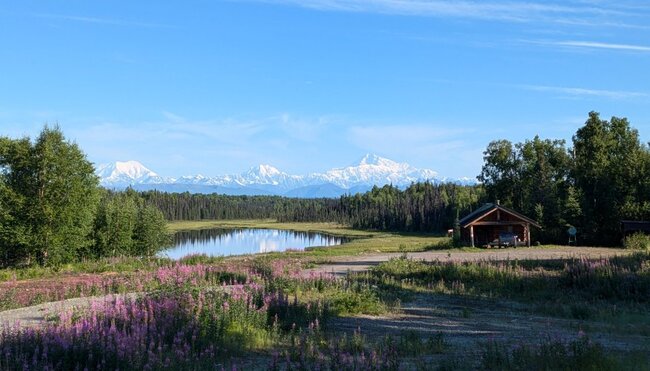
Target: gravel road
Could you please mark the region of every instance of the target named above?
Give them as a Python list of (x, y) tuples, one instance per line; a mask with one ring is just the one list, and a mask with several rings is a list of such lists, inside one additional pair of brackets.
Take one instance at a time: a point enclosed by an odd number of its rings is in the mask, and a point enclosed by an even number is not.
[[(486, 260), (547, 260), (580, 257), (595, 258), (628, 255), (630, 251), (621, 249), (590, 247), (570, 247), (542, 248), (532, 248), (516, 248), (487, 250), (479, 252), (447, 251), (434, 251), (407, 253), (408, 257), (416, 260), (437, 261), (445, 262), (450, 261), (458, 261), (462, 262)], [(348, 272), (356, 272), (368, 270), (374, 266), (404, 255), (400, 253), (377, 253), (355, 256), (333, 257), (326, 263), (305, 271), (305, 274), (318, 273), (332, 273), (336, 275), (344, 275)]]

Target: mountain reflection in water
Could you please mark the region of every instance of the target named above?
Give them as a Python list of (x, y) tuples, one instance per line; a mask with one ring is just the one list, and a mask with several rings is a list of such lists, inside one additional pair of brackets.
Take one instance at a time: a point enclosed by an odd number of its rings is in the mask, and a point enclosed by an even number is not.
[(320, 246), (330, 246), (339, 245), (348, 241), (348, 239), (321, 233), (268, 229), (203, 229), (205, 230), (180, 231), (175, 234), (173, 247), (164, 251), (159, 255), (175, 259), (191, 254), (204, 254), (212, 256), (229, 255), (235, 255), (293, 250), (302, 250), (307, 247)]

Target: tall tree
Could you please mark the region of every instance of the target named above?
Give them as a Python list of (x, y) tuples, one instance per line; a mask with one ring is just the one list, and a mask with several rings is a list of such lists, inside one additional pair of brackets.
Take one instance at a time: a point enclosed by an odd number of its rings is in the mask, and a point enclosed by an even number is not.
[[(9, 244), (23, 250), (28, 257), (34, 258), (42, 264), (53, 265), (73, 259), (79, 251), (90, 247), (92, 243), (90, 236), (98, 197), (98, 180), (94, 173), (94, 168), (76, 144), (66, 140), (58, 126), (51, 128), (46, 125), (33, 144), (28, 138), (13, 140), (3, 137), (0, 155), (0, 164), (7, 189), (4, 196), (10, 195), (14, 202), (15, 218), (16, 231), (24, 231)], [(24, 237), (23, 233), (27, 233), (28, 238), (17, 238)]]
[(566, 206), (570, 184), (569, 176), (570, 166), (570, 159), (563, 140), (543, 140), (536, 136), (535, 138), (516, 145), (518, 152), (517, 156), (521, 164), (519, 178), (523, 212), (534, 217), (542, 226), (544, 231), (536, 237), (543, 242), (554, 242), (561, 241), (564, 236), (568, 222), (563, 211)]
[(515, 147), (509, 140), (497, 140), (489, 143), (487, 148), (484, 152), (484, 164), (478, 179), (484, 184), (487, 197), (492, 200), (498, 199), (505, 205), (520, 209), (524, 203), (521, 192), (521, 161)]
[(132, 255), (134, 248), (134, 233), (138, 212), (138, 196), (130, 192), (125, 192), (115, 193), (106, 191), (102, 196), (96, 215), (94, 231), (95, 245), (88, 255), (96, 257), (105, 256)]
[(597, 112), (590, 112), (589, 117), (584, 126), (577, 131), (573, 138), (574, 172), (575, 181), (582, 194), (581, 206), (583, 213), (582, 227), (585, 238), (590, 242), (611, 244), (618, 243), (620, 219), (640, 217), (648, 198), (645, 189), (648, 175), (646, 171), (648, 158), (648, 149), (640, 142), (637, 130), (630, 127), (628, 119), (612, 117), (610, 121), (602, 120)]
[(170, 243), (170, 238), (167, 229), (167, 223), (161, 211), (152, 206), (145, 206), (139, 209), (134, 230), (134, 255), (152, 256)]

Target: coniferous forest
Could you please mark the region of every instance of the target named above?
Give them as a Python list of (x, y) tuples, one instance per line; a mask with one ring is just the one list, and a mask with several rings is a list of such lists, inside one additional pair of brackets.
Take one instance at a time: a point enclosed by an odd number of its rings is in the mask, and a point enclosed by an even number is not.
[(570, 148), (564, 140), (542, 139), (538, 137), (517, 144), (506, 140), (496, 140), (489, 143), (484, 153), (484, 163), (478, 178), (481, 184), (474, 186), (462, 186), (451, 184), (416, 183), (404, 190), (389, 185), (374, 188), (367, 193), (343, 196), (338, 199), (293, 199), (274, 196), (236, 196), (189, 194), (169, 194), (152, 191), (141, 194), (147, 203), (158, 207), (169, 220), (272, 218), (282, 221), (302, 222), (327, 221), (343, 223), (355, 228), (413, 232), (441, 233), (453, 227), (455, 220), (484, 203), (500, 200), (501, 204), (513, 208), (538, 221), (544, 228), (533, 231), (535, 240), (545, 243), (566, 243), (568, 227), (577, 227), (580, 244), (617, 245), (621, 243), (620, 220), (650, 220), (650, 151), (647, 145), (641, 142), (638, 131), (624, 118), (613, 117), (609, 120), (602, 120), (597, 112), (590, 112), (586, 123), (574, 134)]
[(348, 225), (354, 228), (412, 232), (439, 233), (451, 227), (456, 217), (472, 210), (482, 198), (482, 188), (473, 186), (461, 186), (453, 184), (434, 184), (426, 182), (413, 184), (404, 190), (388, 185), (377, 187), (363, 194), (346, 195), (336, 199), (320, 198), (310, 199), (287, 198), (276, 196), (239, 196), (190, 194), (190, 193), (173, 194), (151, 191), (142, 193), (142, 197), (150, 204), (158, 207), (168, 220), (234, 219), (269, 218), (284, 222), (336, 222)]
[(153, 255), (166, 244), (165, 220), (239, 219), (275, 219), (282, 222), (338, 222), (355, 228), (409, 232), (441, 233), (453, 227), (456, 220), (482, 204), (496, 200), (537, 220), (544, 228), (534, 231), (534, 238), (543, 243), (565, 243), (567, 227), (576, 226), (580, 243), (592, 245), (616, 245), (621, 243), (620, 220), (650, 220), (650, 152), (647, 145), (641, 142), (638, 131), (624, 118), (601, 119), (598, 113), (591, 112), (585, 124), (574, 134), (570, 148), (561, 140), (535, 138), (519, 143), (501, 140), (492, 141), (485, 150), (479, 185), (467, 186), (448, 184), (416, 183), (403, 190), (390, 185), (375, 188), (363, 194), (346, 195), (336, 199), (302, 199), (273, 196), (238, 196), (190, 194), (171, 194), (152, 191), (141, 193), (129, 190), (118, 193), (100, 188), (92, 165), (78, 146), (66, 140), (59, 128), (45, 127), (36, 140), (0, 138), (0, 251), (2, 265), (29, 264), (54, 265), (84, 258), (121, 255)]

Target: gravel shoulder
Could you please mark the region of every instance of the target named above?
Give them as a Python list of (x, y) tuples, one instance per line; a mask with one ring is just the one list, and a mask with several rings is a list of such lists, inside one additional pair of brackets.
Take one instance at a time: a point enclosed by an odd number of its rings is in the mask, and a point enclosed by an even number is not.
[[(407, 258), (419, 260), (446, 262), (450, 261), (465, 262), (489, 260), (547, 260), (573, 258), (603, 258), (630, 254), (630, 251), (621, 249), (592, 247), (574, 247), (536, 248), (515, 248), (487, 250), (478, 252), (469, 252), (448, 250), (406, 253)], [(401, 253), (377, 253), (363, 255), (334, 257), (325, 263), (311, 269), (306, 270), (305, 274), (331, 273), (340, 276), (352, 272), (360, 272), (368, 270), (375, 266), (394, 258), (405, 256)]]

